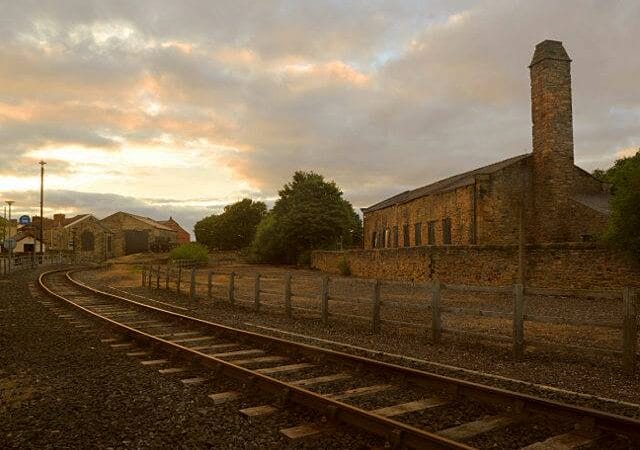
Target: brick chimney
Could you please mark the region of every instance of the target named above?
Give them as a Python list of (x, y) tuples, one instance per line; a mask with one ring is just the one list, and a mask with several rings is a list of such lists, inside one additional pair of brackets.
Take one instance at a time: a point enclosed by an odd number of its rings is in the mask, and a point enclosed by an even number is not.
[(58, 226), (62, 225), (65, 219), (65, 214), (58, 213), (53, 215), (53, 219), (54, 223)]
[(571, 60), (560, 41), (546, 40), (537, 44), (530, 66), (533, 151), (533, 175), (535, 212), (538, 223), (535, 232), (534, 240), (538, 242), (558, 242), (569, 238), (565, 219), (562, 214), (568, 203), (573, 184), (574, 170), (574, 159), (571, 80), (570, 66)]

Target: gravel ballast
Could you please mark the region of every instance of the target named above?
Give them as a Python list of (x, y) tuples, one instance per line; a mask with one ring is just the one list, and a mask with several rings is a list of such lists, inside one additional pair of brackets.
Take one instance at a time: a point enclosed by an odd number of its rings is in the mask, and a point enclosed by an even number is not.
[[(383, 334), (373, 334), (364, 326), (336, 321), (324, 327), (318, 319), (298, 317), (288, 320), (281, 311), (270, 309), (257, 313), (249, 307), (232, 306), (223, 301), (210, 302), (203, 299), (191, 300), (188, 296), (166, 291), (139, 287), (132, 285), (131, 278), (120, 279), (106, 271), (81, 272), (77, 277), (98, 287), (118, 286), (131, 294), (134, 300), (154, 304), (153, 300), (158, 300), (188, 309), (179, 312), (238, 327), (322, 346), (333, 346), (315, 340), (267, 329), (271, 328), (323, 339), (332, 340), (385, 352), (423, 359), (428, 361), (520, 380), (525, 383), (515, 383), (481, 375), (462, 372), (432, 365), (403, 362), (421, 369), (561, 401), (605, 410), (640, 418), (640, 408), (601, 401), (587, 396), (597, 396), (635, 404), (640, 403), (640, 379), (637, 375), (627, 375), (621, 370), (619, 357), (603, 357), (595, 360), (567, 352), (549, 352), (538, 350), (527, 353), (524, 362), (514, 362), (509, 344), (487, 343), (463, 338), (447, 339), (439, 346), (432, 345), (419, 336), (408, 336), (383, 327)], [(541, 389), (527, 384), (532, 383), (587, 394), (586, 396), (575, 396), (550, 389)], [(341, 348), (341, 350), (358, 353), (355, 349)], [(113, 291), (122, 296), (123, 291)]]
[[(291, 443), (279, 433), (279, 429), (316, 421), (322, 418), (298, 407), (292, 407), (260, 420), (245, 419), (238, 409), (272, 403), (276, 400), (254, 392), (247, 393), (237, 401), (215, 406), (208, 395), (212, 393), (244, 389), (236, 381), (226, 378), (216, 379), (197, 386), (185, 387), (177, 375), (160, 375), (156, 368), (141, 365), (137, 358), (126, 356), (126, 350), (115, 350), (99, 340), (108, 337), (121, 337), (89, 320), (95, 332), (85, 332), (55, 314), (39, 301), (45, 299), (35, 288), (36, 273), (23, 271), (0, 280), (0, 444), (0, 448), (258, 448), (368, 448), (381, 442), (350, 429), (340, 429), (310, 441)], [(190, 368), (189, 376), (208, 375), (204, 369)], [(72, 315), (72, 309), (65, 307)]]

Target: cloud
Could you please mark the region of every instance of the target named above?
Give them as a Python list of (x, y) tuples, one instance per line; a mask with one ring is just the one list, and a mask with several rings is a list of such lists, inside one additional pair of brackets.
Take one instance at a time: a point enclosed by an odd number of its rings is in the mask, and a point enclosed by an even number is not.
[(151, 0), (113, 2), (79, 0), (45, 1), (3, 2), (0, 23), (0, 114), (0, 189), (17, 195), (37, 188), (37, 158), (47, 158), (47, 179), (55, 201), (50, 206), (105, 211), (114, 203), (162, 218), (171, 208), (189, 224), (221, 203), (246, 195), (271, 199), (295, 170), (313, 170), (335, 180), (355, 206), (366, 206), (395, 193), (530, 150), (529, 62), (536, 42), (549, 38), (563, 40), (572, 59), (576, 161), (588, 169), (607, 166), (625, 149), (638, 147), (640, 140), (640, 92), (635, 88), (640, 67), (633, 38), (640, 14), (640, 5), (633, 1), (482, 1), (407, 0), (392, 2), (245, 1), (223, 2)]

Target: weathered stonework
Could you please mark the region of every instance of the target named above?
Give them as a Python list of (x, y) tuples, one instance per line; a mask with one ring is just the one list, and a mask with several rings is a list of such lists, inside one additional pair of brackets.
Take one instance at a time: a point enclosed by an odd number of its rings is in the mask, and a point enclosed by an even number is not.
[[(354, 276), (361, 277), (411, 281), (432, 281), (437, 279), (444, 283), (503, 286), (516, 283), (518, 274), (518, 245), (482, 245), (478, 246), (444, 246), (339, 251), (317, 251), (312, 254), (312, 267), (329, 273), (339, 273), (338, 264), (343, 258), (347, 261)], [(526, 245), (526, 285), (534, 287), (592, 289), (617, 289), (625, 286), (640, 287), (640, 265), (628, 260), (622, 255), (594, 244), (573, 243), (569, 244)]]
[[(574, 164), (570, 60), (561, 43), (557, 41), (544, 41), (537, 45), (530, 67), (533, 147), (533, 152), (439, 181), (430, 185), (400, 194), (363, 210), (365, 249), (428, 245), (467, 245), (512, 244), (519, 241), (520, 213), (522, 209), (524, 240), (528, 243), (577, 242), (594, 238), (606, 228), (608, 219), (608, 187)], [(429, 225), (431, 221), (434, 240), (429, 241)], [(451, 230), (449, 234), (444, 229), (449, 222)], [(405, 242), (405, 226), (410, 238)], [(450, 243), (445, 239), (450, 234)]]

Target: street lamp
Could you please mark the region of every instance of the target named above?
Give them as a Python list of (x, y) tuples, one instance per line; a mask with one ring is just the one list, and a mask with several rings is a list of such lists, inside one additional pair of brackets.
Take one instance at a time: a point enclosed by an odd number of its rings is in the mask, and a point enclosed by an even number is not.
[[(8, 213), (9, 219), (8, 217), (9, 230), (9, 234), (11, 234), (11, 207), (14, 202), (13, 200), (6, 200), (5, 202), (8, 206)], [(13, 253), (13, 249), (10, 245), (9, 252), (9, 259), (8, 263), (9, 271), (11, 270), (11, 265)]]
[(38, 163), (41, 167), (41, 175), (40, 198), (40, 263), (42, 263), (43, 247), (43, 233), (44, 227), (43, 206), (44, 172), (44, 167), (46, 162), (42, 160)]

